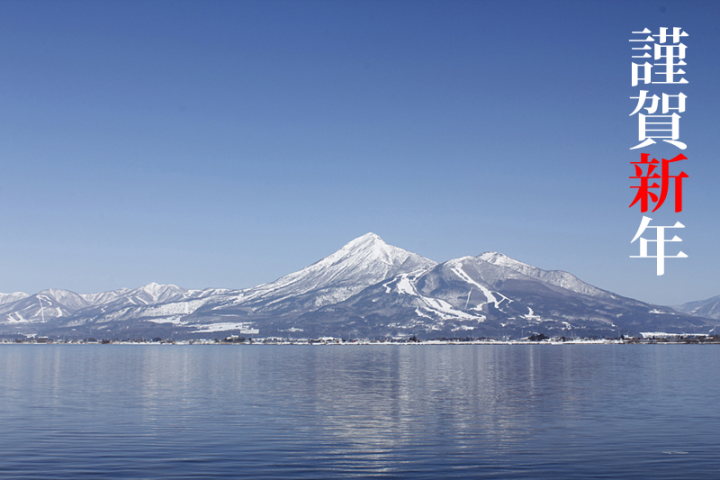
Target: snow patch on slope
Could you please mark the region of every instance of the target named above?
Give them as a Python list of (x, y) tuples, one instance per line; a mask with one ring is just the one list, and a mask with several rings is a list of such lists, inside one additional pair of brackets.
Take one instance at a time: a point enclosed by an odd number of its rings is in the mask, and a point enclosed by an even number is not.
[[(473, 280), (462, 268), (462, 259), (448, 261), (448, 264), (453, 272), (464, 281), (476, 287), (485, 295), (487, 302), (478, 305), (476, 308), (479, 308), (488, 303), (493, 303), (495, 307), (499, 309), (500, 303), (489, 289)], [(506, 300), (508, 298), (503, 296)], [(468, 302), (469, 300), (469, 294), (468, 296)]]

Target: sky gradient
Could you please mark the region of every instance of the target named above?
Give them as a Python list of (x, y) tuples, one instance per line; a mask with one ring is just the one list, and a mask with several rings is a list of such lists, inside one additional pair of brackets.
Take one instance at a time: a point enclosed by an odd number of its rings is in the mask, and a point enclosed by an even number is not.
[[(61, 2), (0, 0), (0, 292), (61, 288), (85, 293), (140, 286), (153, 281), (191, 288), (244, 288), (270, 281), (311, 264), (364, 233), (375, 232), (387, 242), (438, 261), (494, 250), (541, 268), (565, 270), (598, 287), (644, 301), (673, 305), (720, 294), (720, 229), (717, 149), (720, 72), (720, 1), (622, 1), (240, 1)], [(639, 251), (630, 242), (643, 216), (632, 202), (631, 161), (637, 161), (637, 117), (629, 117), (639, 89), (630, 86), (630, 31), (666, 26), (687, 30), (687, 109), (681, 119), (681, 140), (688, 144), (683, 212), (675, 214), (669, 202), (652, 216), (655, 224), (684, 223), (681, 248), (690, 258), (667, 261), (665, 276), (656, 277), (654, 260), (629, 259)], [(672, 158), (680, 151), (669, 146), (652, 150)]]

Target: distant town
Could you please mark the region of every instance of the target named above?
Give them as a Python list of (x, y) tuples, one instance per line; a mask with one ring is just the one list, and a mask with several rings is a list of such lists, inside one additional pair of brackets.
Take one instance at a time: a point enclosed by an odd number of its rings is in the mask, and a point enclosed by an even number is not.
[(129, 345), (293, 345), (561, 345), (586, 344), (720, 344), (720, 335), (655, 333), (648, 333), (638, 337), (622, 336), (618, 338), (583, 338), (549, 337), (543, 334), (537, 334), (519, 339), (457, 338), (419, 339), (415, 336), (401, 339), (349, 339), (326, 337), (311, 339), (304, 338), (296, 339), (270, 337), (266, 338), (256, 338), (233, 335), (220, 338), (179, 340), (156, 337), (151, 339), (98, 339), (91, 337), (84, 339), (55, 339), (47, 337), (29, 336), (25, 338), (0, 339), (0, 344), (25, 344), (102, 345), (108, 344)]

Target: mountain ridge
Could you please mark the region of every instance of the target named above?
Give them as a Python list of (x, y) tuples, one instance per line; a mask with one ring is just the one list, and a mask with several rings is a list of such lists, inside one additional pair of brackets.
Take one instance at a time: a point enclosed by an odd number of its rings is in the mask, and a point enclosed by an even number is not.
[(429, 338), (442, 336), (515, 337), (528, 331), (567, 336), (581, 335), (621, 336), (646, 331), (676, 331), (689, 333), (709, 330), (717, 324), (712, 319), (624, 297), (588, 284), (568, 272), (541, 269), (494, 251), (458, 258), (439, 263), (385, 242), (376, 234), (368, 233), (349, 242), (333, 253), (300, 270), (281, 277), (272, 282), (241, 290), (223, 289), (188, 290), (174, 285), (161, 285), (153, 282), (138, 288), (86, 294), (48, 288), (31, 296), (23, 293), (0, 294), (0, 335), (36, 333), (71, 336), (133, 336), (154, 335), (180, 338), (206, 335), (212, 332), (259, 332), (269, 336), (310, 336), (399, 337), (412, 335)]

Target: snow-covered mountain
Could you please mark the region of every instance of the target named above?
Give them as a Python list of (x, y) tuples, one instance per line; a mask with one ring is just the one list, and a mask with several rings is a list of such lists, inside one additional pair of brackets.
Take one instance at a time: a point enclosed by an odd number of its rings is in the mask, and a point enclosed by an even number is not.
[(7, 303), (11, 303), (24, 298), (28, 297), (28, 294), (21, 292), (16, 292), (12, 293), (4, 294), (6, 293), (0, 293), (0, 305)]
[(495, 265), (508, 268), (524, 275), (574, 292), (592, 296), (607, 298), (611, 294), (581, 281), (572, 274), (560, 270), (547, 271), (528, 265), (496, 252), (487, 252), (478, 256), (479, 259)]
[(677, 310), (688, 314), (693, 315), (720, 320), (720, 295), (708, 299), (699, 301), (689, 302), (679, 306), (673, 307)]
[(269, 313), (274, 315), (296, 311), (304, 312), (343, 301), (367, 287), (400, 274), (424, 271), (434, 266), (436, 262), (386, 243), (376, 234), (368, 233), (350, 242), (334, 253), (301, 270), (282, 277), (274, 282), (257, 286), (243, 291), (234, 299), (233, 304), (256, 314)]
[[(343, 302), (325, 307), (292, 320), (292, 328), (303, 331), (312, 337), (322, 331), (331, 331), (338, 336), (403, 336), (413, 334), (424, 337), (502, 337), (534, 332), (568, 336), (616, 336), (658, 331), (675, 331), (690, 332), (710, 330), (707, 320), (678, 313), (670, 308), (652, 305), (626, 298), (592, 287), (566, 272), (546, 271), (526, 265), (496, 253), (486, 253), (476, 257), (464, 257), (447, 261), (424, 272), (400, 275), (370, 287)], [(282, 336), (282, 326), (289, 322), (268, 320), (266, 329), (277, 323), (277, 334)]]
[(208, 297), (219, 297), (230, 291), (213, 289), (201, 290), (186, 290), (173, 285), (160, 285), (155, 282), (136, 289), (120, 289), (114, 291), (90, 294), (79, 294), (65, 290), (44, 290), (34, 295), (14, 294), (18, 299), (13, 302), (0, 303), (0, 333), (8, 331), (8, 326), (18, 333), (37, 333), (37, 329), (45, 333), (57, 330), (69, 335), (79, 332), (107, 330), (114, 331), (118, 329), (136, 330), (139, 324), (177, 323), (179, 318), (190, 314), (206, 301)]
[(377, 235), (369, 233), (350, 242), (337, 251), (312, 265), (267, 284), (243, 290), (210, 289), (189, 291), (173, 285), (148, 284), (144, 287), (92, 294), (78, 294), (63, 290), (45, 290), (34, 295), (0, 293), (0, 334), (40, 334), (71, 337), (133, 338), (155, 336), (188, 337), (259, 331), (261, 336), (302, 337), (334, 336), (351, 337), (401, 337), (413, 335), (426, 338), (449, 337), (515, 337), (536, 332), (572, 336), (636, 334), (641, 331), (672, 331), (685, 332), (708, 331), (718, 323), (700, 317), (622, 297), (583, 282), (568, 272), (543, 270), (494, 252), (487, 252), (475, 257), (462, 257), (439, 264), (421, 256), (387, 244)]

